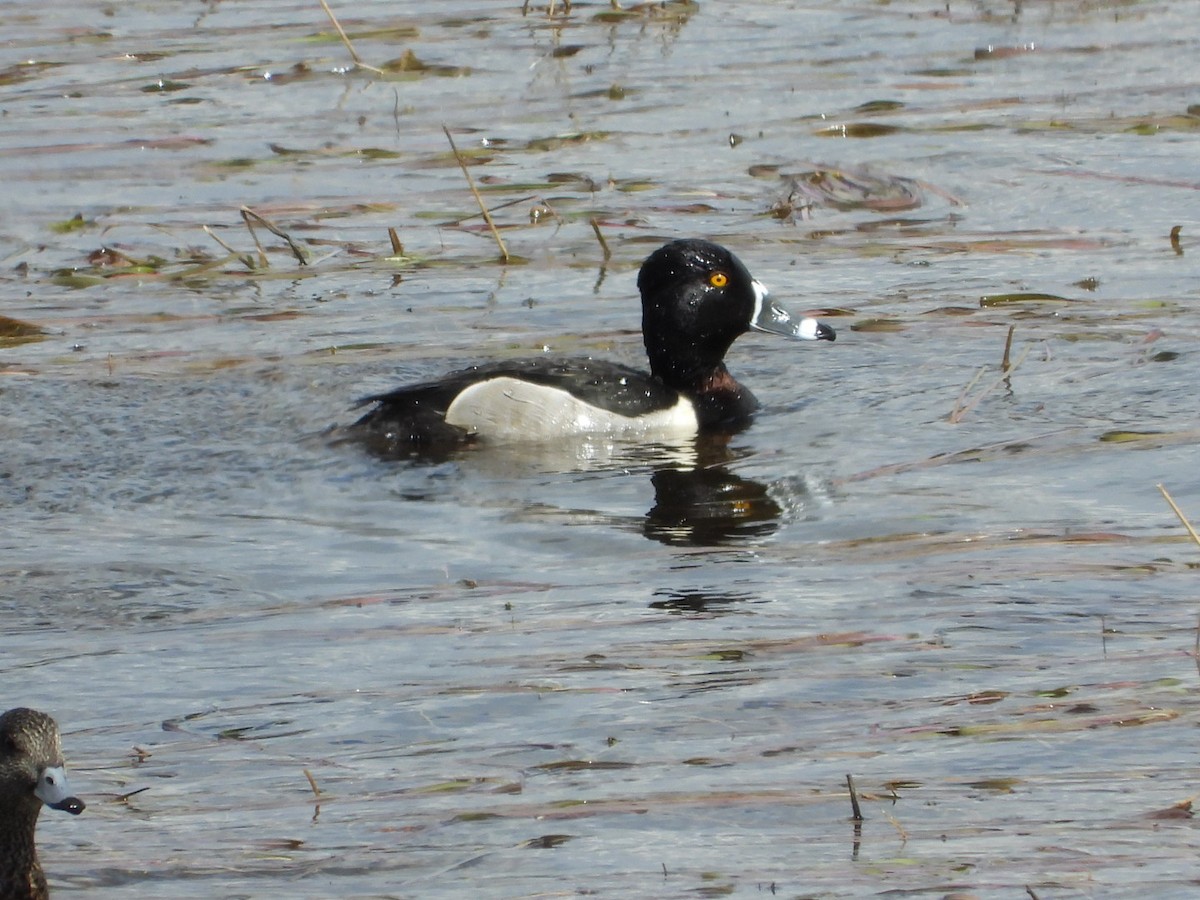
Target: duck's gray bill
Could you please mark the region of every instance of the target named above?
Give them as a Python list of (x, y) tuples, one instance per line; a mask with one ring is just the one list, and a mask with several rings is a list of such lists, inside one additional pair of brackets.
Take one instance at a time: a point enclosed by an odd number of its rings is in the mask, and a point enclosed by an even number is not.
[(751, 327), (757, 330), (802, 340), (836, 340), (836, 333), (833, 328), (811, 317), (794, 318), (786, 309), (770, 299), (765, 288), (755, 281), (755, 288), (757, 296), (757, 308)]

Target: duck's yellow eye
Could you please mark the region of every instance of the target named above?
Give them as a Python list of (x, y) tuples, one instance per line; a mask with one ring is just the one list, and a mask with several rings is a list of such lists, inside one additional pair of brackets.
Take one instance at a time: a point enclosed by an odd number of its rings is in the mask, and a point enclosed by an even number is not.
[(709, 282), (713, 287), (722, 288), (726, 286), (729, 280), (727, 275), (722, 272), (716, 272), (710, 275)]

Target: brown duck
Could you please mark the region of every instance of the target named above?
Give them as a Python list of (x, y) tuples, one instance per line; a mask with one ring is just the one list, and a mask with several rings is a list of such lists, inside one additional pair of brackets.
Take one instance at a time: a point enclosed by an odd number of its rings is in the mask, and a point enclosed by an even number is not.
[(0, 715), (0, 900), (43, 900), (49, 896), (46, 879), (37, 858), (34, 833), (42, 804), (77, 815), (84, 810), (85, 804), (70, 794), (65, 774), (58, 727), (50, 715), (27, 708), (14, 708)]

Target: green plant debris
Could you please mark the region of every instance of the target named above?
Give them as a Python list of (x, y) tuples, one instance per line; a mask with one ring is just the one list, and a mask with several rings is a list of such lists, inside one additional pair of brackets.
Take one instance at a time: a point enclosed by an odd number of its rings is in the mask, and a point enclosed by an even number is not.
[(104, 276), (90, 275), (68, 270), (63, 270), (52, 275), (50, 280), (55, 285), (71, 289), (86, 289), (103, 283), (107, 280)]
[(978, 61), (1001, 60), (1024, 55), (1035, 52), (1035, 46), (1029, 43), (1028, 45), (1006, 46), (990, 46), (976, 48), (974, 52), (974, 59)]
[(1015, 787), (1021, 784), (1021, 780), (1017, 778), (1002, 778), (985, 779), (968, 783), (969, 787), (1003, 794), (1013, 793)]
[(610, 133), (606, 131), (594, 130), (583, 132), (575, 132), (552, 136), (532, 139), (524, 145), (524, 150), (539, 152), (555, 151), (566, 147), (579, 145), (595, 141), (607, 140)]
[(213, 163), (217, 168), (234, 169), (248, 169), (257, 165), (260, 161), (250, 157), (235, 157)]
[(960, 133), (977, 132), (1001, 129), (1003, 126), (987, 122), (953, 122), (946, 124), (940, 124), (927, 129), (913, 129), (916, 130), (927, 130), (932, 132), (947, 133)]
[(1069, 298), (1048, 293), (1028, 292), (1013, 292), (1003, 294), (985, 295), (980, 298), (980, 306), (984, 308), (992, 308), (1010, 305), (1060, 303), (1076, 302)]
[(619, 23), (625, 21), (642, 19), (661, 22), (680, 23), (686, 22), (699, 8), (698, 0), (665, 0), (665, 2), (646, 2), (623, 8), (616, 4), (609, 9), (596, 13), (592, 20), (603, 23)]
[(854, 122), (838, 125), (834, 125), (819, 129), (814, 132), (815, 136), (824, 137), (873, 138), (895, 134), (903, 130), (900, 126), (887, 125), (873, 122)]
[(1161, 116), (1130, 116), (1074, 119), (1058, 118), (1047, 120), (1032, 120), (1021, 123), (1015, 130), (1019, 134), (1060, 131), (1099, 134), (1128, 134), (1144, 136), (1155, 136), (1170, 132), (1200, 132), (1200, 117), (1180, 114)]
[(16, 64), (0, 69), (0, 86), (16, 84), (33, 78), (45, 70), (63, 65), (63, 63), (40, 61), (30, 61)]
[(851, 330), (856, 332), (871, 333), (893, 333), (905, 331), (908, 326), (899, 320), (888, 318), (874, 318), (863, 320), (851, 325)]
[(144, 93), (170, 93), (185, 90), (193, 87), (190, 83), (166, 80), (161, 80), (144, 86), (140, 90)]
[(37, 326), (6, 316), (0, 315), (0, 347), (9, 347), (42, 340), (46, 333)]
[(936, 67), (914, 70), (911, 74), (924, 77), (933, 78), (949, 78), (970, 76), (975, 74), (974, 70), (963, 67)]
[(654, 190), (660, 185), (656, 182), (645, 180), (622, 180), (616, 182), (614, 186), (617, 191), (625, 193), (637, 193), (645, 191)]
[(1100, 442), (1113, 443), (1128, 443), (1156, 439), (1166, 432), (1154, 431), (1112, 430), (1103, 433), (1099, 438)]
[(84, 219), (81, 213), (78, 213), (70, 219), (54, 223), (49, 226), (52, 232), (62, 234), (78, 231), (95, 225), (94, 220)]
[(1008, 692), (996, 690), (988, 690), (970, 694), (966, 698), (967, 702), (973, 705), (988, 705), (1002, 701), (1008, 696)]
[(905, 104), (899, 101), (885, 100), (872, 100), (855, 107), (855, 112), (867, 114), (882, 112), (888, 112), (903, 109)]
[(0, 315), (0, 337), (5, 338), (27, 337), (44, 334), (42, 330), (36, 326), (7, 316)]
[(377, 160), (390, 160), (400, 158), (402, 154), (396, 151), (387, 150), (378, 148), (363, 148), (355, 152), (355, 155), (363, 159), (372, 161)]
[(425, 794), (434, 794), (456, 792), (466, 790), (477, 785), (479, 781), (475, 779), (468, 779), (464, 778), (431, 784), (418, 788), (414, 793)]
[[(398, 42), (404, 40), (412, 40), (420, 37), (420, 30), (417, 26), (401, 25), (361, 30), (348, 32), (348, 36), (354, 40), (376, 40), (386, 42)], [(326, 33), (320, 36), (335, 42), (340, 39), (335, 33)]]
[(536, 768), (542, 771), (575, 771), (598, 770), (616, 770), (633, 768), (634, 764), (629, 762), (617, 761), (587, 760), (562, 760), (538, 765)]
[(566, 843), (574, 837), (572, 835), (558, 834), (547, 834), (525, 841), (521, 846), (526, 849), (552, 849)]
[(1061, 699), (1071, 695), (1077, 689), (1072, 686), (1062, 686), (1062, 687), (1040, 690), (1034, 692), (1035, 696), (1053, 699)]
[(410, 49), (405, 51), (401, 56), (383, 63), (379, 66), (385, 73), (416, 73), (450, 77), (469, 75), (471, 71), (469, 67), (432, 64), (424, 62)]
[(450, 821), (454, 823), (468, 823), (489, 821), (501, 818), (499, 814), (490, 812), (481, 811), (473, 812), (461, 813), (453, 817)]
[(749, 655), (746, 651), (739, 649), (721, 649), (712, 651), (701, 656), (702, 659), (725, 662), (743, 662)]

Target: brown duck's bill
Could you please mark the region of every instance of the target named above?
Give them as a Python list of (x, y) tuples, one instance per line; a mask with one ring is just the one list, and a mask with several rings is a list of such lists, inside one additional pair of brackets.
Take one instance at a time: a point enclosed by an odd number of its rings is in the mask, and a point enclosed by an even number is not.
[(52, 809), (63, 811), (76, 815), (80, 814), (86, 807), (83, 801), (69, 794), (69, 787), (63, 766), (46, 767), (42, 772), (35, 789), (35, 795), (44, 803)]

